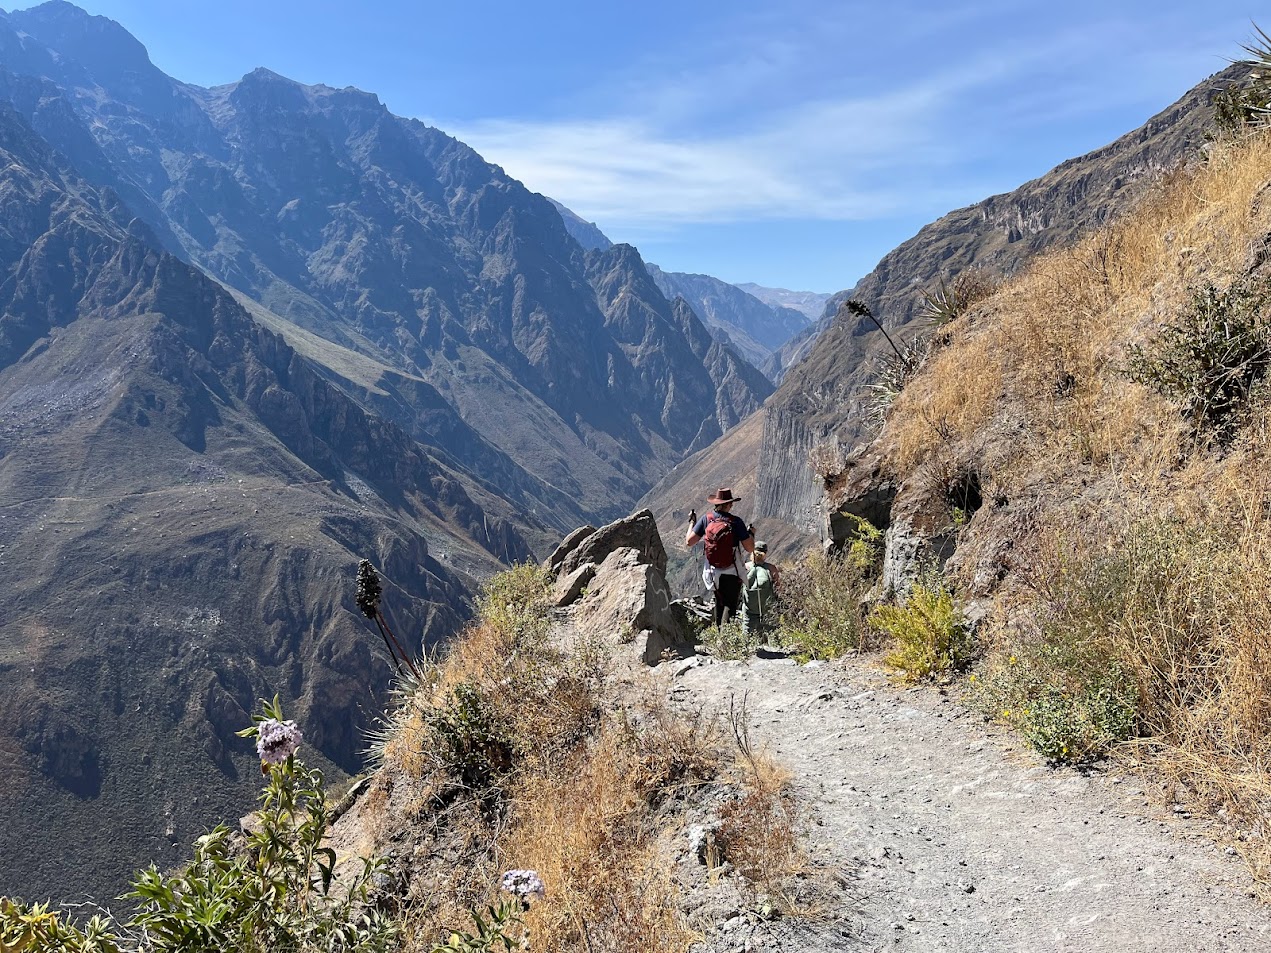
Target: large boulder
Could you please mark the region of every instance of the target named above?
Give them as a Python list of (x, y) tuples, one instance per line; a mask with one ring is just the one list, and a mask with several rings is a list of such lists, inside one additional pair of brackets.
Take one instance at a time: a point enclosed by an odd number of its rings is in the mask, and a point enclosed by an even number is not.
[(578, 628), (599, 638), (620, 643), (634, 643), (641, 659), (647, 664), (656, 664), (668, 654), (678, 656), (693, 652), (689, 637), (671, 606), (671, 596), (663, 570), (647, 561), (640, 550), (623, 546), (610, 552), (598, 566), (588, 586), (588, 594), (576, 604), (574, 620)]
[(633, 549), (638, 551), (641, 562), (651, 566), (665, 579), (667, 556), (652, 511), (646, 508), (630, 516), (610, 523), (587, 536), (564, 558), (560, 565), (559, 575), (566, 577), (588, 561), (601, 565), (609, 555), (620, 549)]
[(555, 585), (551, 598), (552, 604), (557, 607), (564, 607), (570, 605), (578, 599), (596, 574), (597, 566), (593, 563), (585, 563), (573, 572), (558, 579)]
[(548, 558), (544, 565), (553, 574), (557, 573), (565, 559), (586, 539), (596, 532), (596, 527), (588, 524), (573, 530), (558, 546)]

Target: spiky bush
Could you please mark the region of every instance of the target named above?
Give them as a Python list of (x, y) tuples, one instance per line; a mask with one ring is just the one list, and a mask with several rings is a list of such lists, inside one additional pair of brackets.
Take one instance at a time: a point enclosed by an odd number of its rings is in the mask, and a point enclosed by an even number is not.
[(1225, 290), (1208, 283), (1193, 290), (1188, 309), (1176, 320), (1163, 326), (1148, 344), (1129, 346), (1128, 374), (1134, 381), (1147, 385), (1175, 403), (1199, 440), (1214, 438), (1223, 443), (1231, 438), (1241, 422), (1256, 386), (1264, 379), (1271, 364), (1271, 339), (1265, 314), (1268, 298), (1267, 289), (1260, 283), (1240, 282)]
[(995, 293), (1001, 282), (986, 270), (979, 268), (971, 268), (959, 273), (951, 281), (941, 277), (936, 288), (923, 293), (923, 306), (922, 317), (934, 327), (941, 327), (966, 314), (969, 310)]

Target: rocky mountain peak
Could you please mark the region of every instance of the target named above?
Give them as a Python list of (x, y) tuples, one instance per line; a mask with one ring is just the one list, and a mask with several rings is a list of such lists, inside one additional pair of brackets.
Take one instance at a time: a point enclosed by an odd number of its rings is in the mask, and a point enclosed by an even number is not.
[(606, 250), (614, 244), (600, 229), (594, 222), (589, 222), (556, 200), (548, 199), (561, 215), (567, 231), (585, 250), (593, 251), (598, 250)]
[(86, 72), (101, 88), (126, 101), (170, 95), (170, 80), (152, 64), (145, 46), (121, 25), (110, 18), (91, 14), (64, 0), (51, 0), (38, 6), (10, 13), (8, 17), (10, 24), (58, 53), (60, 57)]

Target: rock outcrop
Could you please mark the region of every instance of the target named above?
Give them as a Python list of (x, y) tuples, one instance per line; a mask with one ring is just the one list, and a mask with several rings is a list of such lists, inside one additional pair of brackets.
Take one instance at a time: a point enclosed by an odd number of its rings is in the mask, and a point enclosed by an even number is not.
[(560, 568), (565, 559), (587, 538), (595, 532), (597, 528), (591, 524), (587, 524), (576, 529), (572, 532), (561, 542), (544, 563), (549, 572), (556, 573)]
[(601, 564), (613, 551), (622, 548), (634, 549), (640, 554), (642, 561), (652, 565), (660, 574), (665, 575), (667, 563), (667, 556), (651, 510), (644, 509), (629, 516), (611, 523), (587, 535), (576, 546), (560, 563), (560, 575), (569, 575), (586, 562)]
[(667, 558), (652, 513), (646, 509), (587, 534), (559, 564), (558, 580), (552, 598), (557, 606), (569, 606), (576, 629), (610, 643), (633, 644), (636, 657), (645, 664), (656, 664), (663, 659), (693, 653), (689, 632), (672, 608), (672, 599), (666, 576)]

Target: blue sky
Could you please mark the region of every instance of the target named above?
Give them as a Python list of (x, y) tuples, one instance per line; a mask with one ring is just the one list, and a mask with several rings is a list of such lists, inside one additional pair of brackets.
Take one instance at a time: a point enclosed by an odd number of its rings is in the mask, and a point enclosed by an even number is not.
[(79, 0), (80, 7), (118, 20), (147, 46), (155, 64), (177, 78), (205, 86), (228, 82), (261, 65), (306, 83), (355, 86), (377, 93), (395, 113), (422, 118), (467, 142), (530, 187), (558, 199), (664, 268), (794, 289), (830, 292), (849, 287), (895, 245), (944, 212), (1014, 187), (1139, 125), (1238, 53), (1256, 20), (1271, 28), (1271, 15), (1244, 2), (1163, 0), (950, 3), (931, 0), (837, 2), (732, 0), (728, 3), (468, 0), (463, 4), (416, 0), (298, 3), (291, 0)]

